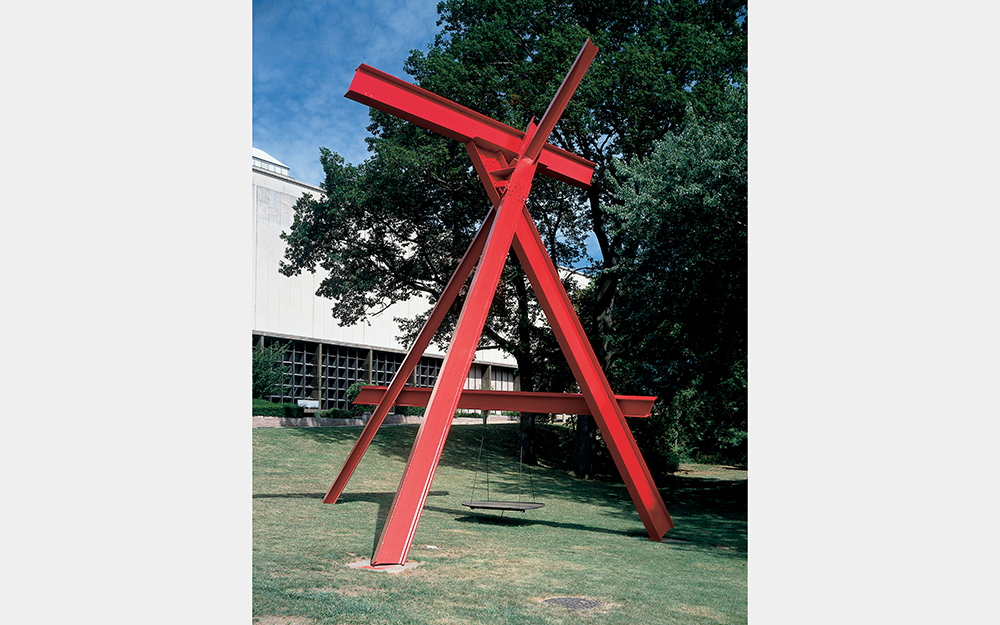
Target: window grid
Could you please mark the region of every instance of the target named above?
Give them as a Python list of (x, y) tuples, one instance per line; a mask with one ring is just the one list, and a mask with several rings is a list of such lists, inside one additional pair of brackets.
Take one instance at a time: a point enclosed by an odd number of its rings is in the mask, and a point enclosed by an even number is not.
[[(262, 338), (265, 347), (278, 343), (287, 346), (281, 360), (288, 370), (280, 394), (270, 396), (268, 401), (294, 403), (300, 399), (320, 399), (320, 410), (348, 409), (352, 406), (347, 399), (348, 388), (358, 382), (379, 386), (387, 386), (404, 360), (404, 354), (302, 340), (253, 335), (253, 344), (258, 345)], [(497, 365), (489, 366), (473, 363), (464, 386), (467, 389), (481, 389), (484, 376), (489, 372), (490, 388), (503, 391), (516, 391), (514, 369)], [(441, 357), (423, 356), (418, 362), (412, 378), (408, 383), (420, 387), (433, 387), (439, 375), (443, 361)]]
[(323, 359), (323, 375), (320, 398), (320, 409), (325, 410), (334, 408), (347, 410), (351, 407), (346, 393), (354, 383), (367, 381), (367, 362), (368, 350), (343, 346), (327, 345), (322, 345)]
[(401, 365), (405, 357), (403, 354), (384, 352), (373, 352), (372, 359), (372, 377), (371, 384), (377, 386), (388, 386), (391, 382), (394, 375)]
[(278, 403), (295, 403), (299, 399), (311, 398), (317, 381), (316, 376), (315, 345), (299, 340), (287, 341), (265, 336), (264, 346), (268, 347), (276, 343), (285, 344), (286, 348), (282, 356), (282, 363), (287, 371), (282, 384), (282, 390), (280, 394), (270, 396), (267, 400)]
[(514, 370), (493, 366), (491, 372), (491, 387), (493, 390), (506, 391), (512, 391), (516, 390), (514, 380)]
[(443, 359), (423, 356), (419, 361), (416, 368), (415, 373), (414, 385), (418, 387), (433, 387), (437, 380), (442, 365)]

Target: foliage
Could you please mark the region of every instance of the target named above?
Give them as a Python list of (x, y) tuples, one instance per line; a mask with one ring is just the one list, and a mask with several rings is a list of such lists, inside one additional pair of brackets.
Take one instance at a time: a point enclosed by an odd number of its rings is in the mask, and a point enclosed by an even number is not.
[(350, 419), (360, 418), (361, 416), (354, 413), (353, 408), (351, 409), (332, 408), (320, 412), (317, 416), (321, 418)]
[(363, 381), (357, 381), (350, 385), (346, 391), (345, 397), (349, 405), (348, 409), (333, 408), (323, 412), (318, 416), (328, 418), (359, 419), (363, 417), (364, 413), (372, 410), (372, 406), (352, 404), (359, 394), (361, 388), (367, 384)]
[(394, 411), (398, 414), (409, 416), (423, 416), (425, 411), (425, 407), (417, 406), (397, 406)]
[(614, 367), (620, 384), (633, 392), (658, 395), (662, 400), (647, 432), (662, 445), (671, 437), (670, 446), (691, 456), (736, 462), (746, 462), (747, 388), (746, 290), (747, 286), (747, 155), (746, 88), (727, 88), (717, 121), (707, 121), (690, 110), (683, 128), (657, 143), (651, 156), (617, 166), (616, 194), (621, 203), (611, 207), (621, 225), (620, 235), (636, 253), (620, 263), (620, 295), (613, 310), (616, 330), (610, 338), (618, 356)]
[(663, 409), (663, 402), (655, 402), (653, 413), (646, 419), (629, 421), (631, 428), (652, 476), (658, 484), (664, 484), (667, 477), (677, 471), (682, 460), (688, 459), (683, 455), (685, 450), (679, 445), (675, 427)]
[(286, 345), (276, 342), (266, 348), (261, 344), (254, 345), (252, 355), (252, 386), (253, 398), (259, 399), (281, 394), (283, 382), (290, 373), (289, 367), (282, 364), (282, 357), (286, 349)]
[(289, 418), (304, 418), (305, 414), (304, 410), (301, 406), (291, 403), (274, 403), (263, 399), (255, 398), (253, 401), (253, 416), (269, 416)]
[[(654, 0), (650, 2), (569, 0), (447, 0), (438, 4), (441, 30), (426, 52), (413, 51), (405, 70), (422, 87), (517, 128), (525, 128), (532, 116), (541, 117), (585, 38), (590, 37), (601, 50), (549, 140), (596, 163), (593, 185), (585, 191), (538, 176), (527, 205), (555, 264), (565, 267), (587, 265), (594, 285), (578, 310), (601, 363), (615, 365), (612, 311), (618, 295), (621, 264), (636, 255), (635, 242), (612, 207), (618, 202), (610, 177), (614, 160), (649, 157), (657, 140), (680, 127), (687, 109), (709, 121), (715, 119), (726, 85), (746, 81), (746, 4), (727, 0)], [(321, 147), (325, 198), (302, 197), (297, 203), (281, 272), (290, 275), (321, 267), (328, 272), (316, 294), (334, 300), (332, 315), (346, 326), (416, 295), (435, 303), (490, 206), (463, 145), (372, 109), (369, 144), (371, 158), (359, 165), (346, 164), (341, 156)], [(517, 361), (522, 390), (565, 391), (573, 380), (514, 254), (502, 276), (479, 347), (503, 349)], [(463, 302), (459, 297), (435, 338), (439, 346), (447, 344)], [(411, 341), (427, 316), (400, 321), (403, 343)], [(531, 417), (524, 417), (525, 459), (531, 463)], [(597, 241), (601, 258), (593, 259), (585, 252), (588, 236)], [(563, 281), (572, 297), (576, 297), (572, 280)]]

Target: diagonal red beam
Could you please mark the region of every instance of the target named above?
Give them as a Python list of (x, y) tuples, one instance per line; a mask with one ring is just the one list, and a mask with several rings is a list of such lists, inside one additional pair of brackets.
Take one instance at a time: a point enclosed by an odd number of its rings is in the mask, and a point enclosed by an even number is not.
[(458, 296), (468, 276), (472, 273), (478, 262), (485, 246), (494, 221), (496, 210), (491, 209), (437, 302), (406, 357), (394, 376), (382, 399), (376, 407), (351, 451), (336, 479), (324, 499), (322, 503), (334, 504), (340, 496), (399, 394), (403, 388), (454, 301)]
[(585, 42), (579, 53), (538, 125), (525, 151), (525, 156), (533, 160), (537, 159), (551, 132), (564, 111), (568, 103), (597, 53), (598, 49), (588, 38)]
[(531, 187), (536, 165), (527, 160), (519, 163), (511, 177), (508, 189), (498, 208), (485, 246), (475, 272), (425, 413), (425, 418), (419, 428), (401, 480), (371, 561), (372, 566), (404, 564), (414, 536), (451, 424), (463, 388), (513, 239), (515, 228)]
[[(551, 414), (592, 414), (583, 394), (506, 391), (471, 389), (463, 389), (458, 402), (457, 409), (480, 410), (494, 410)], [(624, 416), (644, 418), (649, 416), (656, 397), (616, 395), (615, 398)], [(398, 394), (393, 405), (402, 406), (427, 407), (432, 391), (431, 387), (405, 387)], [(375, 405), (381, 402), (388, 387), (382, 386), (364, 386), (353, 403), (359, 405)]]
[(477, 173), (494, 207), (498, 207), (501, 200), (497, 187), (497, 182), (490, 172), (505, 167), (506, 163), (501, 160), (502, 156), (496, 152), (490, 151), (476, 145), (474, 141), (470, 141), (465, 145)]
[(529, 279), (578, 384), (582, 391), (623, 480), (651, 540), (659, 541), (674, 524), (630, 430), (601, 367), (529, 213), (525, 207), (516, 225), (513, 246)]
[[(471, 141), (492, 151), (500, 151), (509, 162), (516, 157), (525, 133), (454, 102), (362, 63), (358, 69), (345, 97), (377, 109), (466, 144)], [(595, 164), (561, 148), (545, 143), (538, 158), (539, 173), (584, 188), (590, 185)]]

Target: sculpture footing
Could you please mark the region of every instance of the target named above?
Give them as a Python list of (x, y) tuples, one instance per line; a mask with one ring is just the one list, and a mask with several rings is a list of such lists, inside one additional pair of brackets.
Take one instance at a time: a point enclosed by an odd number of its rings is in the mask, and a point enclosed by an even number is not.
[(346, 565), (350, 568), (370, 570), (391, 573), (399, 573), (419, 566), (422, 563), (416, 562), (408, 562), (402, 565), (372, 565), (370, 559), (366, 559)]

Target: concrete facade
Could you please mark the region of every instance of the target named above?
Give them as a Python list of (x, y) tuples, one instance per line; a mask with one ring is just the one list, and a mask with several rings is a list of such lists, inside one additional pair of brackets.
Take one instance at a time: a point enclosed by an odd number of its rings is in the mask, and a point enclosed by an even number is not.
[[(279, 236), (292, 225), (294, 203), (305, 194), (322, 197), (322, 189), (294, 179), (285, 165), (262, 151), (254, 149), (252, 161), (252, 259), (253, 285), (251, 323), (254, 344), (280, 341), (290, 346), (285, 358), (293, 371), (282, 396), (273, 398), (288, 401), (310, 398), (320, 400), (320, 409), (348, 407), (344, 395), (348, 386), (357, 381), (386, 385), (401, 363), (407, 348), (395, 338), (400, 333), (393, 318), (411, 318), (428, 309), (427, 299), (419, 297), (395, 304), (379, 314), (350, 327), (341, 327), (331, 314), (332, 301), (315, 294), (326, 273), (321, 269), (291, 277), (280, 274), (278, 270), (286, 246)], [(470, 373), (468, 388), (516, 389), (514, 360), (499, 350), (479, 352)], [(410, 383), (421, 386), (433, 386), (443, 355), (432, 348), (425, 353)]]

